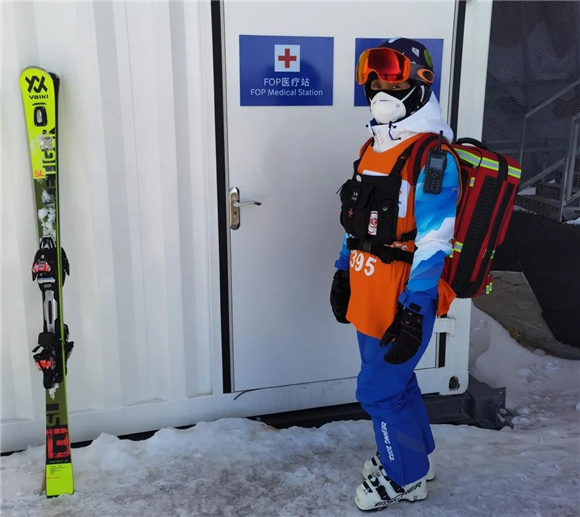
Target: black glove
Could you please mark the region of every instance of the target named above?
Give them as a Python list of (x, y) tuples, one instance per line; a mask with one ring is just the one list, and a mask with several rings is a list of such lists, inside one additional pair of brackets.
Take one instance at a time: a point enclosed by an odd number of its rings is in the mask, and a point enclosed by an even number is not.
[(397, 308), (397, 312), (392, 323), (386, 331), (381, 340), (381, 346), (385, 346), (394, 341), (394, 343), (390, 350), (386, 353), (384, 358), (386, 362), (393, 364), (401, 364), (409, 360), (417, 353), (422, 341), (422, 326), (423, 316), (405, 307), (399, 303)]
[(350, 288), (349, 271), (337, 270), (334, 276), (331, 289), (330, 298), (330, 302), (333, 313), (338, 322), (346, 324), (351, 323), (346, 319), (346, 315), (349, 303), (351, 293)]

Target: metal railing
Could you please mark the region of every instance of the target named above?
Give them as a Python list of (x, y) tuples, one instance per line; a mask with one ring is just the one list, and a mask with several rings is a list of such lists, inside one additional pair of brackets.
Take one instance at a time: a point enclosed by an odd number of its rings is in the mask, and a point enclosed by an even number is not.
[[(543, 170), (539, 173), (524, 182), (520, 183), (518, 191), (521, 191), (533, 185), (551, 173), (559, 169), (563, 166), (567, 169), (568, 165), (568, 157), (566, 156), (559, 160)], [(580, 153), (580, 148), (577, 148), (575, 154), (576, 158)]]
[(578, 143), (578, 139), (580, 127), (580, 112), (572, 117), (572, 127), (570, 135), (570, 139), (568, 153), (566, 158), (567, 162), (563, 181), (562, 198), (564, 204), (568, 204), (579, 196), (577, 195), (573, 195), (573, 183), (576, 161), (576, 157), (579, 151)]
[(528, 119), (533, 115), (548, 106), (561, 97), (576, 87), (580, 85), (580, 78), (578, 80), (569, 85), (540, 104), (533, 108), (524, 115), (522, 134), (521, 144), (520, 149), (520, 164), (523, 163), (523, 157), (525, 142), (526, 128)]
[[(555, 171), (559, 170), (563, 171), (562, 175), (559, 199), (559, 205), (558, 212), (561, 220), (564, 214), (564, 209), (574, 201), (580, 198), (580, 191), (574, 193), (574, 180), (576, 169), (577, 158), (580, 154), (580, 147), (578, 144), (578, 138), (580, 134), (580, 112), (571, 117), (571, 125), (568, 144), (566, 148), (558, 148), (565, 151), (565, 155), (560, 159), (548, 166), (531, 178), (521, 183), (519, 189), (520, 192), (529, 187), (534, 185)], [(564, 95), (580, 85), (580, 78), (560, 91), (529, 111), (524, 116), (521, 143), (519, 151), (520, 162), (523, 166), (524, 154), (530, 152), (530, 149), (525, 149), (526, 131), (527, 124), (530, 117), (553, 103)], [(557, 148), (551, 148), (552, 152)]]

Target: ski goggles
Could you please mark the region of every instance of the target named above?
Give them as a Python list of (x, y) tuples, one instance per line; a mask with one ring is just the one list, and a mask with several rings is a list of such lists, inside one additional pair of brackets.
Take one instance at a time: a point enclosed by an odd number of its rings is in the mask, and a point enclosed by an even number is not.
[(412, 63), (410, 59), (401, 53), (393, 49), (380, 47), (368, 49), (361, 53), (356, 69), (356, 80), (359, 85), (364, 85), (367, 81), (370, 74), (374, 72), (382, 80), (394, 83), (400, 83), (412, 79), (418, 80), (426, 83), (429, 85), (433, 83), (434, 77), (433, 71), (421, 65)]

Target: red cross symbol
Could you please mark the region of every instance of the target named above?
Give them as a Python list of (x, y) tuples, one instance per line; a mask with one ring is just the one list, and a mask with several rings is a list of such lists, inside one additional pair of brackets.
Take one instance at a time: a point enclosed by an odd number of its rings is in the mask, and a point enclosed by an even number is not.
[(283, 61), (284, 63), (284, 68), (290, 68), (290, 62), (292, 62), (297, 60), (297, 56), (291, 56), (290, 54), (290, 50), (286, 47), (284, 55), (282, 55), (278, 56), (278, 61)]

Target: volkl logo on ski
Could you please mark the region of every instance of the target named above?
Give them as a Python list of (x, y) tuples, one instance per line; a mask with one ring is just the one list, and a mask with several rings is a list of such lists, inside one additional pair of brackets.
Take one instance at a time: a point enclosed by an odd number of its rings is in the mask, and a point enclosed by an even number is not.
[[(26, 77), (25, 79), (28, 84), (28, 92), (30, 93), (34, 90), (35, 93), (39, 93), (43, 91), (49, 92), (45, 84), (45, 77), (40, 78), (37, 76), (33, 76), (30, 78)], [(38, 86), (34, 85), (38, 82)]]
[[(25, 79), (28, 84), (28, 90), (27, 88), (29, 94), (33, 92), (39, 95), (28, 95), (32, 99), (46, 99), (50, 97), (47, 95), (40, 95), (43, 91), (48, 93), (48, 90), (45, 84), (45, 77), (32, 76), (31, 78), (25, 77)], [(37, 82), (39, 84), (35, 86)]]

